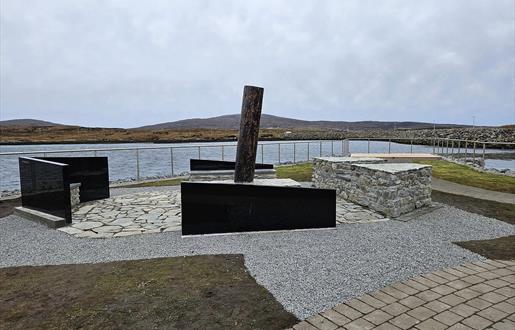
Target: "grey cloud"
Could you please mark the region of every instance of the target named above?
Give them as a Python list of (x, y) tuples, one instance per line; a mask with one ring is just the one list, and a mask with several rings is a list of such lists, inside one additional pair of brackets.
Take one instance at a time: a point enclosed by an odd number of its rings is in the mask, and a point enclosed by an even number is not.
[(136, 1), (30, 1), (0, 0), (1, 17), (0, 44), (0, 115), (2, 119), (30, 117), (74, 124), (129, 127), (193, 117), (204, 117), (239, 112), (243, 84), (257, 84), (265, 87), (264, 113), (308, 119), (356, 120), (410, 120), (470, 123), (473, 114), (481, 124), (503, 124), (515, 122), (514, 85), (514, 4), (512, 0), (396, 1)]

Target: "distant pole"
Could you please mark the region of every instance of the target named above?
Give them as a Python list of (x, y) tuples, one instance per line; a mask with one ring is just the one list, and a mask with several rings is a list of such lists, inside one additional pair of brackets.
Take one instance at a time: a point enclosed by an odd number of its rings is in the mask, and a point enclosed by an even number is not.
[(252, 86), (244, 86), (241, 114), (239, 135), (237, 147), (234, 182), (252, 182), (254, 177), (255, 165), (260, 121), (264, 88)]
[(475, 128), (475, 116), (472, 116), (473, 121), (472, 128)]

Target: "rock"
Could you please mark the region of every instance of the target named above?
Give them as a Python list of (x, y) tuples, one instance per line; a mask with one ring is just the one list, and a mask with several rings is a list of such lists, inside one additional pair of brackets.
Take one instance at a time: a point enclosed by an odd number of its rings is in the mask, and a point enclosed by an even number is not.
[(99, 227), (92, 229), (97, 233), (117, 233), (121, 231), (123, 227), (119, 226), (101, 226), (103, 227)]
[(72, 227), (83, 230), (87, 230), (103, 226), (103, 223), (99, 222), (88, 221), (84, 221), (82, 222), (76, 223), (72, 225)]
[(59, 228), (56, 230), (58, 230), (72, 235), (84, 232), (80, 229), (75, 228), (70, 226), (71, 227), (65, 227)]

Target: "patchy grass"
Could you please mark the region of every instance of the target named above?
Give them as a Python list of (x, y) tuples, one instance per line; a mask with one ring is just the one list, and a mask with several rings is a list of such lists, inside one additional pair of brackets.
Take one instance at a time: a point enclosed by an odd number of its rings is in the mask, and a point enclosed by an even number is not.
[(301, 163), (303, 164), (288, 165), (278, 166), (274, 169), (276, 169), (276, 173), (278, 178), (288, 178), (292, 179), (296, 181), (305, 182), (312, 180), (312, 175), (313, 167), (312, 163)]
[[(497, 219), (511, 224), (515, 224), (515, 205), (484, 200), (441, 192), (433, 190), (432, 195), (433, 201), (443, 203), (473, 213), (479, 214), (488, 217)], [(457, 242), (453, 243), (488, 258), (493, 259), (510, 260), (515, 259), (515, 236), (508, 236), (499, 238), (487, 240), (480, 240)]]
[(13, 199), (1, 200), (0, 203), (0, 218), (6, 217), (7, 216), (13, 213), (15, 207), (20, 206), (21, 206), (21, 198), (15, 198)]
[(181, 182), (187, 180), (187, 177), (180, 177), (176, 178), (162, 180), (145, 182), (141, 183), (131, 184), (120, 186), (118, 187), (129, 188), (150, 187), (159, 186), (173, 186), (180, 185)]
[(432, 199), (434, 201), (450, 205), (468, 212), (479, 214), (488, 217), (497, 219), (515, 225), (515, 204), (503, 203), (485, 200), (464, 196), (446, 193), (433, 190), (432, 193)]
[(246, 270), (243, 255), (217, 255), (181, 257), (91, 264), (0, 268), (0, 324), (7, 329), (78, 329), (153, 329), (157, 328), (176, 329), (282, 329), (290, 327), (299, 321), (282, 307), (266, 289), (256, 283)]
[(419, 161), (418, 163), (433, 165), (433, 175), (434, 177), (446, 180), (465, 185), (491, 190), (509, 193), (515, 193), (515, 177), (500, 175), (489, 173), (484, 173), (474, 170), (467, 166), (440, 160), (434, 161)]
[(490, 259), (507, 260), (515, 260), (515, 236), (510, 236), (503, 237), (487, 240), (479, 240), (460, 242), (454, 242), (459, 246), (466, 249)]

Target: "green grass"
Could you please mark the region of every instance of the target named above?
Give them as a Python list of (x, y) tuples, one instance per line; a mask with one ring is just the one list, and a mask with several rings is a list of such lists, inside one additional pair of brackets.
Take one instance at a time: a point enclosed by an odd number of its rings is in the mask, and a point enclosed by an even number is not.
[(278, 178), (288, 178), (292, 179), (296, 181), (305, 182), (312, 180), (312, 175), (313, 167), (312, 163), (301, 163), (303, 164), (289, 165), (278, 166), (274, 169), (276, 169), (276, 173)]
[(465, 165), (462, 165), (440, 160), (434, 161), (420, 161), (417, 163), (432, 165), (433, 176), (437, 178), (465, 185), (501, 192), (511, 193), (515, 193), (515, 177), (479, 172)]

